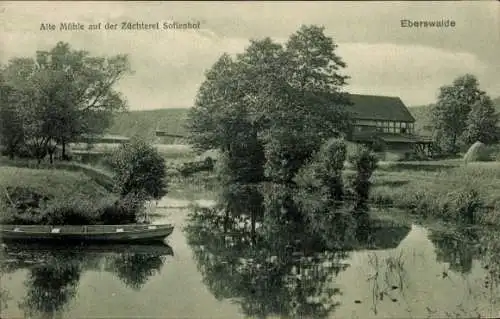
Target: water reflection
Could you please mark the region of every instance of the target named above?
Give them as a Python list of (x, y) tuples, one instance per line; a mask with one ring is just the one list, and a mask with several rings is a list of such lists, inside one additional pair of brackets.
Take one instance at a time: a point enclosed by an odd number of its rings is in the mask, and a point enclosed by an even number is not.
[(45, 315), (55, 313), (63, 309), (65, 305), (76, 296), (77, 288), (81, 273), (81, 257), (74, 254), (63, 254), (55, 258), (50, 255), (47, 259), (48, 264), (36, 265), (29, 270), (28, 277), (24, 283), (27, 288), (27, 292), (25, 297), (20, 304), (20, 308), (24, 310), (26, 317), (32, 317), (37, 313)]
[(479, 242), (480, 232), (476, 229), (458, 228), (451, 231), (432, 231), (429, 237), (436, 246), (437, 261), (444, 262), (449, 264), (449, 269), (458, 273), (467, 274), (471, 272), (473, 265), (473, 260), (477, 259), (479, 251)]
[[(175, 231), (168, 239), (176, 253), (175, 258), (168, 258), (168, 267), (162, 267), (165, 256), (172, 254), (170, 247), (131, 246), (99, 247), (74, 250), (50, 247), (10, 246), (0, 251), (1, 282), (0, 293), (2, 304), (0, 317), (19, 318), (30, 315), (37, 317), (92, 318), (109, 316), (123, 318), (131, 317), (236, 318), (244, 315), (255, 317), (326, 318), (406, 318), (497, 317), (500, 313), (500, 233), (498, 229), (466, 229), (402, 224), (391, 221), (393, 212), (363, 211), (368, 222), (362, 230), (351, 210), (335, 206), (329, 208), (329, 213), (317, 205), (317, 200), (299, 201), (293, 190), (272, 186), (263, 190), (255, 185), (236, 186), (224, 195), (216, 209), (203, 209), (192, 215), (184, 232)], [(185, 222), (186, 210), (175, 211), (177, 230)]]
[[(165, 261), (166, 257), (173, 254), (172, 249), (167, 245), (144, 246), (122, 245), (90, 246), (60, 246), (8, 244), (3, 247), (2, 274), (12, 273), (22, 269), (28, 270), (24, 283), (26, 294), (18, 303), (18, 307), (23, 311), (25, 317), (39, 316), (45, 318), (50, 318), (65, 311), (77, 294), (79, 282), (83, 272), (92, 270), (105, 271), (112, 273), (128, 287), (138, 291), (147, 282), (149, 278), (160, 271)], [(8, 296), (10, 292), (4, 291), (3, 295)]]
[(459, 228), (455, 227), (445, 231), (431, 231), (429, 238), (435, 246), (437, 260), (448, 264), (449, 268), (442, 271), (441, 278), (449, 278), (450, 272), (463, 276), (467, 275), (471, 273), (475, 262), (479, 262), (480, 266), (484, 273), (481, 285), (486, 290), (484, 294), (492, 306), (500, 307), (500, 299), (500, 229), (494, 228)]
[(107, 260), (105, 269), (110, 272), (114, 273), (126, 286), (139, 291), (149, 279), (151, 277), (160, 272), (164, 262), (164, 256), (160, 256), (156, 254), (145, 254), (125, 253), (115, 257), (106, 257)]
[[(263, 318), (274, 315), (289, 317), (312, 318), (328, 318), (340, 304), (341, 288), (335, 284), (336, 278), (350, 266), (346, 261), (350, 251), (364, 249), (386, 249), (396, 247), (410, 230), (409, 225), (399, 225), (378, 220), (368, 224), (362, 233), (356, 230), (356, 220), (349, 212), (337, 207), (332, 207), (331, 219), (323, 219), (321, 232), (309, 222), (310, 215), (306, 214), (295, 200), (293, 190), (273, 184), (273, 191), (258, 195), (258, 187), (248, 185), (237, 187), (233, 185), (231, 189), (225, 189), (218, 208), (212, 209), (200, 209), (191, 215), (190, 223), (185, 229), (188, 241), (194, 253), (196, 262), (206, 284), (217, 299), (230, 299), (239, 304), (244, 314), (248, 316)], [(260, 208), (252, 213), (251, 209)], [(237, 207), (237, 211), (231, 210)]]

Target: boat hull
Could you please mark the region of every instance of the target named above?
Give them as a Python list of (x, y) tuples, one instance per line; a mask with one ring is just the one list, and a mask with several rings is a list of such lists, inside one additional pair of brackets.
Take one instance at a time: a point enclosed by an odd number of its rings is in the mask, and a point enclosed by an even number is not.
[[(156, 225), (150, 229), (146, 226), (127, 225), (125, 226), (119, 225), (115, 226), (109, 225), (105, 225), (96, 230), (94, 226), (46, 226), (42, 227), (30, 226), (2, 226), (1, 233), (1, 241), (31, 242), (49, 241), (58, 242), (70, 242), (113, 243), (130, 243), (153, 242), (164, 241), (173, 231), (174, 227), (170, 225)], [(54, 228), (59, 232), (53, 232)]]

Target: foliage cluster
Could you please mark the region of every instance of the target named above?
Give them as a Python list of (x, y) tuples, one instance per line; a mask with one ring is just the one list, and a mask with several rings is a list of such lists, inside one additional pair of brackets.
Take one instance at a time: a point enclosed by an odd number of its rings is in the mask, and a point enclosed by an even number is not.
[(496, 112), (495, 106), (491, 98), (483, 91), (479, 87), (479, 83), (476, 77), (470, 74), (466, 74), (455, 79), (451, 85), (441, 87), (439, 93), (437, 102), (431, 107), (431, 121), (434, 139), (441, 152), (447, 154), (457, 154), (460, 150), (467, 149), (469, 146), (478, 141), (488, 145), (500, 141), (500, 129), (498, 128), (499, 116)]
[(69, 143), (90, 135), (100, 134), (111, 124), (114, 114), (125, 109), (126, 105), (120, 93), (112, 88), (130, 69), (127, 56), (119, 55), (112, 57), (95, 57), (84, 51), (74, 50), (66, 43), (60, 42), (49, 51), (36, 51), (36, 58), (15, 58), (0, 68), (0, 143), (3, 148), (2, 152), (12, 158), (16, 156), (35, 158), (40, 161), (48, 155), (52, 161), (57, 149), (61, 147), (61, 157), (67, 158), (66, 147)]
[(194, 107), (190, 110), (187, 126), (190, 133), (190, 141), (198, 150), (217, 149), (226, 156), (228, 169), (234, 172), (232, 178), (239, 182), (255, 182), (267, 180), (279, 183), (292, 183), (297, 172), (305, 164), (327, 139), (349, 131), (350, 126), (349, 115), (345, 107), (349, 102), (342, 90), (348, 77), (339, 73), (345, 64), (335, 51), (337, 46), (332, 39), (324, 34), (324, 28), (315, 26), (303, 26), (289, 38), (284, 46), (268, 38), (252, 41), (245, 51), (234, 58), (224, 53), (206, 74), (206, 79), (200, 87)]
[[(343, 219), (331, 210), (335, 202), (346, 200), (345, 193), (352, 194), (357, 203), (355, 209), (367, 200), (370, 185), (369, 180), (376, 167), (377, 160), (371, 150), (355, 148), (350, 158), (357, 171), (356, 178), (350, 182), (351, 190), (346, 190), (342, 174), (345, 162), (348, 158), (346, 142), (342, 138), (349, 134), (351, 128), (350, 115), (347, 107), (350, 103), (346, 94), (342, 92), (348, 78), (339, 71), (346, 66), (336, 52), (337, 46), (331, 38), (325, 35), (324, 28), (315, 26), (303, 26), (292, 35), (284, 46), (269, 39), (253, 40), (243, 53), (233, 58), (226, 54), (219, 59), (206, 74), (206, 79), (200, 87), (195, 105), (190, 111), (188, 122), (191, 143), (199, 150), (216, 149), (221, 153), (216, 164), (216, 171), (225, 197), (232, 198), (248, 185), (265, 184), (268, 189), (263, 200), (269, 208), (264, 215), (259, 209), (249, 210), (250, 204), (237, 205), (239, 209), (226, 209), (226, 214), (248, 214), (254, 233), (256, 224), (261, 222), (267, 235), (279, 234), (284, 238), (275, 238), (271, 241), (279, 242), (326, 224), (331, 225), (335, 219)], [(309, 204), (314, 209), (302, 209)]]
[(157, 200), (167, 194), (167, 184), (166, 177), (165, 160), (160, 154), (154, 146), (140, 139), (133, 139), (132, 141), (124, 144), (113, 153), (109, 160), (110, 165), (114, 171), (115, 185), (117, 192), (123, 197), (130, 195), (136, 196), (148, 200)]
[(99, 224), (124, 224), (135, 223), (137, 219), (143, 212), (143, 203), (141, 199), (131, 194), (123, 198), (119, 198), (111, 193), (101, 197), (90, 196), (86, 194), (75, 194), (65, 197), (40, 192), (30, 187), (18, 187), (7, 187), (4, 192), (0, 197), (0, 206), (2, 210), (1, 223), (5, 224), (48, 225), (76, 225)]
[[(2, 179), (0, 183), (0, 202), (2, 214), (2, 223), (27, 224), (111, 224), (135, 223), (143, 215), (146, 200), (158, 199), (166, 194), (166, 173), (164, 161), (153, 146), (141, 141), (134, 141), (118, 149), (110, 160), (115, 173), (76, 163), (62, 163), (39, 165), (30, 160), (22, 161), (3, 161), (3, 165), (14, 164), (13, 166), (4, 166), (0, 171)], [(31, 168), (18, 167), (25, 165)], [(120, 196), (115, 195), (115, 190)]]

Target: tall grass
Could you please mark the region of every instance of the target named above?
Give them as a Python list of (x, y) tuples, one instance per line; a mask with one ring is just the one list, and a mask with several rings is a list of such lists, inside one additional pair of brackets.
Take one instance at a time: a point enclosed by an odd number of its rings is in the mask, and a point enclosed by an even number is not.
[(394, 171), (384, 170), (376, 172), (373, 178), (374, 183), (371, 192), (371, 200), (378, 204), (390, 204), (398, 208), (409, 209), (416, 213), (425, 217), (437, 217), (448, 220), (475, 222), (490, 220), (490, 222), (496, 220), (491, 216), (499, 213), (494, 208), (500, 205), (500, 165), (469, 164), (458, 167), (434, 170), (398, 170)]
[(0, 202), (0, 223), (13, 224), (85, 224), (108, 223), (133, 223), (140, 209), (129, 198), (118, 200), (118, 196), (111, 192), (113, 185), (113, 175), (108, 171), (83, 164), (62, 162), (53, 164), (43, 163), (39, 165), (32, 161), (26, 160), (11, 161), (3, 159), (0, 162)]

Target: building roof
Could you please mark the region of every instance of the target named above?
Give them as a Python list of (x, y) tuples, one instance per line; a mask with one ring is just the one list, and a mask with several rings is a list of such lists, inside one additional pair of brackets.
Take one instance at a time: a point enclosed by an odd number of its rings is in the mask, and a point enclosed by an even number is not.
[(348, 107), (352, 114), (353, 118), (357, 119), (397, 121), (408, 122), (415, 122), (415, 118), (411, 114), (399, 97), (379, 96), (369, 95), (349, 94), (349, 99), (354, 104)]

